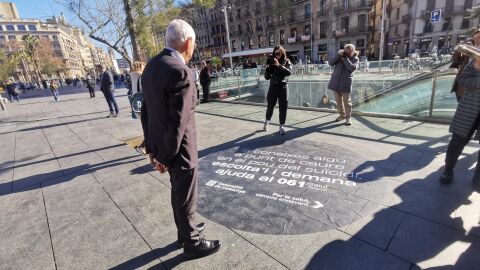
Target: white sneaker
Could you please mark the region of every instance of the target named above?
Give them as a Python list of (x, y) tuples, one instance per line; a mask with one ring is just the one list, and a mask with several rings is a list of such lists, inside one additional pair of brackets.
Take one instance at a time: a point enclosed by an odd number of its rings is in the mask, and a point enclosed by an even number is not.
[(267, 119), (264, 123), (263, 131), (268, 131), (268, 128), (269, 122)]
[(285, 134), (285, 130), (282, 124), (279, 129), (279, 133), (280, 135), (284, 135)]

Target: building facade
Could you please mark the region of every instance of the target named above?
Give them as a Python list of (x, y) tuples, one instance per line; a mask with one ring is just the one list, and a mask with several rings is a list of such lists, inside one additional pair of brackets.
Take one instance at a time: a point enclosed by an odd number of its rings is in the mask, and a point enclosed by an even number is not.
[[(226, 58), (228, 51), (226, 25), (223, 10), (224, 2), (228, 7), (228, 23), (233, 55), (248, 55), (248, 51), (269, 48), (279, 44), (285, 47), (289, 56), (294, 62), (317, 63), (328, 59), (346, 44), (351, 43), (355, 45), (362, 55), (367, 55), (371, 61), (379, 58), (379, 47), (384, 45), (384, 57), (389, 58), (393, 52), (403, 56), (410, 51), (445, 51), (453, 47), (457, 42), (466, 38), (468, 30), (479, 25), (479, 18), (469, 20), (464, 18), (465, 11), (480, 4), (480, 0), (314, 0), (237, 0), (223, 1), (219, 0), (212, 9), (194, 8), (194, 27), (196, 31), (200, 57), (207, 60), (214, 56)], [(385, 29), (385, 42), (380, 46), (382, 2), (386, 4)], [(430, 24), (430, 13), (439, 9), (442, 15), (439, 22)], [(234, 62), (239, 63), (244, 59), (236, 58)]]
[[(104, 63), (111, 67), (111, 61), (100, 60), (99, 54), (103, 56), (106, 53), (100, 48), (95, 47), (85, 36), (83, 32), (80, 28), (69, 25), (62, 14), (58, 17), (53, 16), (45, 21), (41, 21), (36, 19), (21, 19), (16, 10), (15, 4), (11, 3), (0, 3), (0, 45), (0, 49), (4, 50), (11, 53), (24, 47), (23, 36), (30, 35), (36, 37), (43, 46), (48, 46), (49, 51), (59, 64), (55, 74), (50, 77), (63, 78), (83, 77), (88, 73), (94, 73), (97, 68), (95, 58), (99, 64)], [(48, 76), (37, 73), (33, 64), (22, 61), (22, 67), (19, 68), (16, 79), (24, 81), (39, 81), (48, 77)]]
[[(433, 53), (447, 53), (453, 49), (457, 43), (468, 38), (468, 34), (471, 29), (479, 26), (479, 18), (475, 18), (471, 19), (465, 18), (466, 11), (477, 5), (480, 5), (480, 1), (474, 0), (391, 0), (387, 6), (387, 13), (388, 19), (387, 24), (385, 44), (385, 51), (390, 55), (394, 53), (404, 56), (411, 52), (416, 52), (422, 55), (427, 55)], [(439, 21), (431, 23), (431, 16), (432, 12), (440, 12)]]

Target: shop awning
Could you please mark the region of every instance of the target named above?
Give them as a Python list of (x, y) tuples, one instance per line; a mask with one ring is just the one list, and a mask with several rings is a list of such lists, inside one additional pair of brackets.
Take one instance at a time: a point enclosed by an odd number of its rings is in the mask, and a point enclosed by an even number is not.
[[(271, 48), (266, 48), (247, 50), (235, 52), (232, 52), (231, 57), (243, 57), (259, 55), (270, 54), (273, 52), (273, 47)], [(228, 52), (227, 54), (222, 55), (222, 58), (228, 58), (229, 56)]]

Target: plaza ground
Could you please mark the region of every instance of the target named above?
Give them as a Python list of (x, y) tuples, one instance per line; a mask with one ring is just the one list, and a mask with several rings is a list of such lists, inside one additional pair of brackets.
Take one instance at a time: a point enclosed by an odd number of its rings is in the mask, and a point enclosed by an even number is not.
[[(383, 118), (355, 117), (353, 126), (347, 127), (334, 121), (336, 114), (298, 110), (289, 110), (285, 140), (323, 142), (367, 156), (366, 166), (382, 171), (386, 187), (380, 199), (371, 201), (376, 210), (352, 223), (330, 230), (306, 234), (284, 235), (259, 234), (235, 229), (199, 216), (199, 221), (207, 222), (206, 236), (210, 239), (221, 239), (223, 246), (217, 254), (197, 260), (186, 261), (176, 246), (176, 230), (170, 205), (170, 185), (168, 176), (152, 171), (146, 159), (138, 154), (132, 147), (142, 134), (140, 122), (131, 118), (125, 89), (117, 90), (117, 99), (122, 109), (119, 118), (105, 119), (107, 112), (104, 98), (98, 90), (96, 99), (89, 99), (87, 89), (66, 88), (60, 91), (61, 101), (55, 102), (47, 89), (26, 94), (20, 103), (8, 103), (8, 111), (0, 111), (0, 269), (306, 269), (480, 269), (480, 194), (472, 190), (470, 183), (477, 159), (478, 143), (473, 141), (467, 146), (458, 165), (455, 182), (450, 186), (441, 186), (438, 181), (450, 136), (446, 125)], [(268, 134), (261, 131), (265, 107), (212, 102), (199, 105), (196, 116), (200, 157), (243, 141), (265, 138), (277, 138), (275, 125)], [(274, 125), (278, 120), (277, 110), (273, 118)]]

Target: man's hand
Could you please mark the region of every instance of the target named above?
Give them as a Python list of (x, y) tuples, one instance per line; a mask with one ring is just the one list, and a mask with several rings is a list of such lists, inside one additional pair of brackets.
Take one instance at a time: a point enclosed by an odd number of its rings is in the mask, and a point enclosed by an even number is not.
[(154, 170), (156, 170), (163, 174), (164, 173), (168, 172), (169, 168), (165, 165), (164, 165), (157, 161), (152, 153), (150, 153), (149, 156), (150, 162)]
[(474, 63), (474, 67), (478, 70), (480, 70), (480, 59), (476, 59)]
[(338, 51), (338, 54), (343, 57), (344, 55), (344, 50), (342, 49)]

